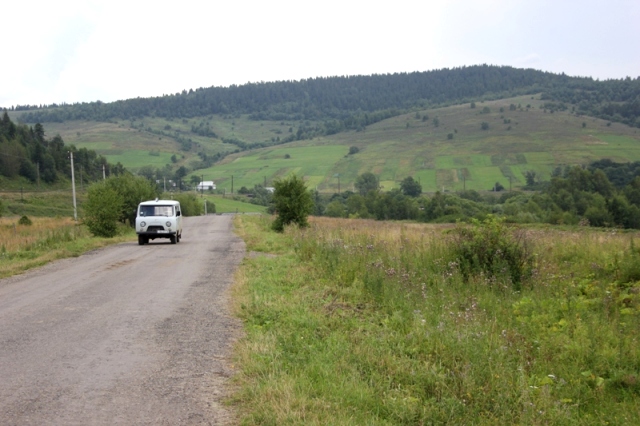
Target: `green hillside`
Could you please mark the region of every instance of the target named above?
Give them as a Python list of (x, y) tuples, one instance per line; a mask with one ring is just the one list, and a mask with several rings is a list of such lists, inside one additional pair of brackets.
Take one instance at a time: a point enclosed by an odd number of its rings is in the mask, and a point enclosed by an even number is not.
[(43, 123), (47, 138), (59, 134), (67, 145), (93, 150), (118, 168), (117, 163), (152, 180), (170, 180), (191, 183), (198, 177), (215, 180), (218, 187), (229, 191), (266, 183), (292, 172), (304, 175), (311, 187), (327, 193), (352, 189), (356, 176), (369, 171), (377, 175), (385, 189), (395, 188), (407, 175), (418, 179), (425, 191), (470, 189), (489, 190), (498, 182), (506, 188), (523, 186), (525, 172), (534, 171), (539, 179), (547, 179), (556, 166), (582, 164), (605, 157), (617, 161), (640, 161), (637, 149), (640, 124), (640, 79), (599, 81), (526, 69), (481, 65), (423, 72), (365, 76), (332, 77), (283, 82), (251, 83), (241, 86), (201, 88), (155, 98), (138, 98), (109, 103), (95, 102), (69, 105), (15, 106), (8, 111), (11, 118), (24, 123)]
[[(296, 122), (279, 122), (250, 120), (245, 116), (235, 118), (216, 115), (179, 120), (158, 118), (146, 118), (142, 120), (101, 122), (95, 121), (69, 121), (61, 123), (47, 123), (45, 127), (47, 135), (60, 135), (66, 143), (94, 150), (108, 159), (110, 163), (122, 163), (126, 168), (135, 172), (141, 167), (146, 166), (161, 168), (168, 164), (173, 168), (184, 166), (191, 171), (202, 168), (203, 159), (201, 154), (205, 154), (213, 159), (217, 156), (240, 150), (237, 145), (222, 142), (222, 139), (241, 141), (250, 144), (268, 144), (277, 143), (280, 136), (290, 134), (289, 129), (298, 128), (300, 124)], [(190, 128), (202, 125), (210, 129), (215, 129), (216, 137), (194, 134)], [(180, 142), (181, 138), (191, 141), (189, 149), (185, 149)]]
[[(230, 192), (232, 175), (234, 190), (270, 182), (291, 172), (302, 174), (311, 187), (323, 192), (334, 192), (352, 189), (356, 176), (369, 171), (379, 176), (384, 189), (396, 188), (407, 175), (420, 181), (425, 191), (474, 189), (489, 190), (496, 182), (516, 188), (523, 185), (525, 171), (534, 171), (543, 179), (548, 179), (553, 169), (559, 165), (585, 164), (598, 159), (607, 158), (620, 162), (640, 160), (640, 135), (637, 128), (564, 111), (545, 109), (545, 103), (539, 96), (527, 96), (475, 103), (475, 109), (469, 103), (441, 108), (418, 110), (371, 124), (361, 131), (351, 131), (231, 154), (219, 163), (203, 169), (198, 152), (219, 153), (229, 148), (221, 139), (234, 138), (251, 143), (258, 143), (289, 134), (302, 123), (291, 121), (276, 122), (251, 120), (246, 115), (233, 118), (218, 116), (199, 117), (187, 120), (147, 119), (135, 122), (118, 121), (107, 123), (82, 121), (46, 124), (47, 134), (60, 134), (67, 143), (95, 150), (113, 163), (121, 162), (126, 168), (135, 171), (144, 165), (162, 169), (167, 163), (173, 167), (185, 166), (190, 173), (205, 177)], [(206, 123), (219, 138), (191, 135), (198, 149), (184, 151), (169, 131), (187, 133), (190, 126), (201, 122)], [(351, 146), (359, 148), (359, 153), (347, 155)], [(488, 124), (488, 129), (482, 130), (482, 122)]]

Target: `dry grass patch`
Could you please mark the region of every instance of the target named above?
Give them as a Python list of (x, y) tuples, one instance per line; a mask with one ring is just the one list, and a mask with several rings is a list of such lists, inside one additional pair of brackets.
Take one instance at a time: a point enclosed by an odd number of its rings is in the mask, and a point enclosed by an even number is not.
[(131, 240), (134, 236), (129, 228), (121, 228), (121, 235), (112, 239), (96, 238), (91, 235), (84, 225), (78, 224), (71, 218), (56, 218), (36, 217), (30, 219), (32, 225), (23, 225), (19, 223), (20, 218), (0, 218), (0, 278), (7, 277), (50, 262), (57, 259), (78, 256), (87, 251), (112, 244)]

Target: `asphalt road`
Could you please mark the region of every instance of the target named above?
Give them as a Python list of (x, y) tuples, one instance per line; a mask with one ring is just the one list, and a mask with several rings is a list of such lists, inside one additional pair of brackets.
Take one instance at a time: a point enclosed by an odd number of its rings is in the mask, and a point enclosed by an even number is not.
[(0, 425), (178, 425), (229, 424), (234, 422), (233, 416), (221, 402), (231, 373), (230, 348), (240, 331), (240, 323), (230, 316), (228, 288), (232, 282), (232, 275), (245, 253), (244, 243), (232, 233), (232, 216), (185, 217), (182, 241), (174, 246), (166, 240), (158, 239), (145, 246), (138, 246), (137, 241), (101, 249), (73, 259), (58, 261), (23, 275), (0, 280)]

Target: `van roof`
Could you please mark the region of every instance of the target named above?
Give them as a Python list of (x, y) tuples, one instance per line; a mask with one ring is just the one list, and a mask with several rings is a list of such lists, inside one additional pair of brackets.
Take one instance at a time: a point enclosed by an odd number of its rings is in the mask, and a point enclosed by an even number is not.
[(155, 199), (157, 200), (151, 200), (142, 202), (138, 205), (180, 205), (179, 201), (173, 200), (163, 200)]

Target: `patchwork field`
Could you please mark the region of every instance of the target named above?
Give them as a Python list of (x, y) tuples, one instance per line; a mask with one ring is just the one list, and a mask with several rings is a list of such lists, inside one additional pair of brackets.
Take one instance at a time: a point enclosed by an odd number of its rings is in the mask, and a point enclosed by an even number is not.
[[(67, 143), (96, 150), (111, 162), (119, 162), (132, 171), (148, 164), (157, 168), (186, 166), (190, 174), (214, 180), (220, 189), (237, 189), (266, 183), (269, 187), (273, 180), (291, 173), (303, 174), (311, 188), (324, 192), (351, 190), (357, 175), (371, 171), (379, 177), (384, 190), (397, 188), (402, 179), (412, 176), (420, 182), (424, 191), (491, 190), (498, 181), (504, 188), (524, 186), (526, 171), (534, 171), (543, 180), (549, 179), (554, 168), (560, 165), (585, 164), (603, 157), (622, 162), (640, 160), (640, 134), (636, 128), (589, 117), (577, 116), (569, 110), (551, 112), (537, 96), (522, 96), (508, 99), (467, 104), (412, 112), (368, 126), (362, 131), (349, 131), (330, 136), (234, 153), (210, 168), (200, 169), (198, 153), (210, 155), (237, 150), (238, 146), (221, 141), (235, 139), (247, 144), (260, 143), (278, 143), (301, 126), (315, 123), (254, 121), (245, 116), (228, 117), (214, 116), (169, 120), (156, 117), (142, 120), (107, 123), (86, 122), (52, 123), (46, 126), (47, 135), (60, 134)], [(190, 149), (185, 150), (181, 141), (192, 141)], [(348, 156), (349, 147), (357, 147), (359, 152)]]

